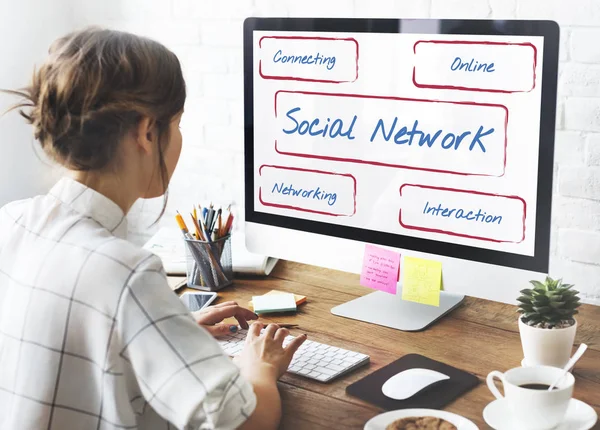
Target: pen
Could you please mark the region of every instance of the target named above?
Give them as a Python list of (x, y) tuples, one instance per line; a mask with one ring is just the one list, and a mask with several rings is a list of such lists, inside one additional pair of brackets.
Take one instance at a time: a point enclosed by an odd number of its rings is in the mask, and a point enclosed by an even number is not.
[(209, 242), (211, 241), (211, 238), (205, 222), (201, 219), (200, 222), (201, 230), (204, 234), (205, 240)]
[(209, 209), (208, 208), (208, 213), (206, 221), (206, 226), (209, 231), (212, 231), (212, 225), (215, 211), (214, 211), (212, 203), (211, 202)]
[(296, 328), (300, 326), (297, 324), (280, 323), (274, 322), (270, 322), (264, 321), (263, 323), (266, 325), (271, 324), (275, 324), (279, 326), (279, 328)]
[(276, 324), (281, 328), (296, 328), (300, 325), (296, 324), (284, 324), (274, 323)]

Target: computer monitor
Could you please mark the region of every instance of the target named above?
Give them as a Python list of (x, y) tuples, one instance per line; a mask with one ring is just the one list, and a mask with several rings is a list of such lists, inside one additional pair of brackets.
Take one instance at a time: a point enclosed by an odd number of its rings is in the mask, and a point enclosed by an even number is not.
[(366, 243), (398, 251), (402, 257), (413, 256), (442, 262), (443, 291), (439, 307), (404, 301), (398, 293), (375, 292), (332, 309), (333, 314), (406, 330), (421, 330), (458, 305), (468, 295), (512, 304), (530, 279), (539, 279), (548, 273), (559, 31), (558, 25), (552, 21), (403, 19), (344, 19), (248, 18), (244, 25), (245, 125), (245, 229), (247, 248), (257, 253), (355, 273), (361, 272)]

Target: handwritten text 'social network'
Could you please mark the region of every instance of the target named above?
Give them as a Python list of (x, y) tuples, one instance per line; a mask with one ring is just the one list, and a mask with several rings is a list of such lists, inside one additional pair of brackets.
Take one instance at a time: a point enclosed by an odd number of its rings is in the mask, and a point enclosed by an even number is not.
[[(392, 119), (379, 119), (373, 126), (373, 131), (370, 137), (370, 143), (382, 139), (387, 142), (391, 141), (399, 145), (417, 143), (420, 147), (425, 145), (430, 148), (437, 144), (442, 148), (458, 150), (461, 146), (466, 148), (470, 151), (479, 150), (485, 153), (486, 148), (482, 139), (494, 133), (495, 129), (479, 126), (477, 130), (466, 130), (456, 133), (442, 129), (434, 130), (419, 130), (419, 121), (415, 119), (411, 126), (402, 125), (402, 120), (396, 117)], [(300, 107), (294, 107), (286, 113), (289, 125), (281, 130), (286, 134), (327, 138), (334, 139), (343, 139), (354, 140), (353, 131), (359, 119), (358, 114), (349, 119), (336, 118), (332, 121), (331, 117), (325, 118), (319, 118), (301, 119), (302, 113)]]

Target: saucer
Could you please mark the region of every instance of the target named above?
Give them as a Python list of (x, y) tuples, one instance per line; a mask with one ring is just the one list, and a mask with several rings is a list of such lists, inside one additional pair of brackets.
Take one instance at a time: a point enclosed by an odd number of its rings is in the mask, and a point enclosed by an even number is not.
[(440, 418), (447, 421), (456, 426), (458, 430), (478, 430), (478, 427), (471, 421), (459, 415), (445, 411), (429, 409), (404, 409), (402, 410), (395, 410), (383, 413), (376, 416), (369, 420), (364, 426), (364, 430), (385, 430), (388, 425), (397, 420), (402, 418), (424, 416), (428, 416)]
[[(588, 430), (592, 428), (597, 420), (597, 415), (594, 409), (585, 403), (575, 399), (571, 399), (563, 421), (552, 430)], [(496, 430), (518, 430), (510, 418), (510, 415), (506, 409), (506, 404), (504, 399), (496, 400), (486, 406), (483, 412), (483, 418), (489, 426)]]

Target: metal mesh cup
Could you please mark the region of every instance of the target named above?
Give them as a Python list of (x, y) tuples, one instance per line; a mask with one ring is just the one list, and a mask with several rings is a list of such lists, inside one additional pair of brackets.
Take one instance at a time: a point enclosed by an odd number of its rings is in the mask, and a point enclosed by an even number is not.
[(200, 240), (184, 239), (186, 243), (186, 256), (187, 284), (190, 288), (208, 291), (216, 291), (232, 284), (233, 280), (232, 255), (231, 252), (231, 236), (228, 235), (217, 240), (209, 242)]

